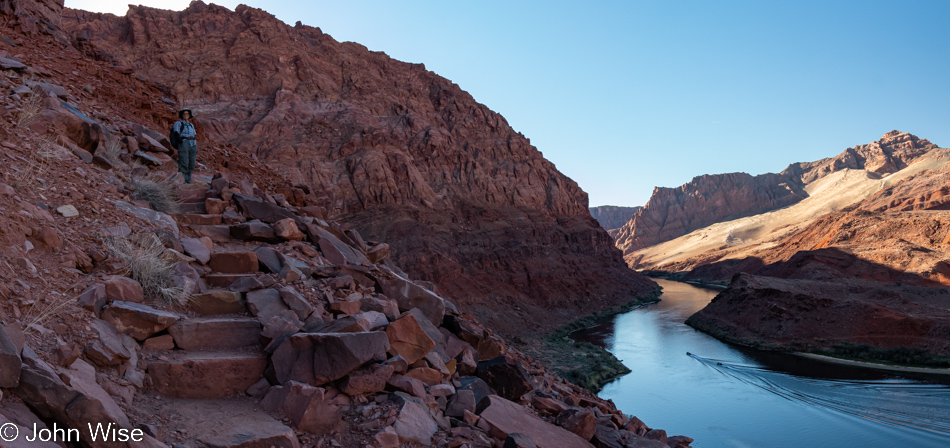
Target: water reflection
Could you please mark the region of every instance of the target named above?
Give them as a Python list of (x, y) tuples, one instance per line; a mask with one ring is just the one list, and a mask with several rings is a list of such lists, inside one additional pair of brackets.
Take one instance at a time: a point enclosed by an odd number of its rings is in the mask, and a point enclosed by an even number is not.
[(950, 390), (944, 378), (905, 378), (886, 372), (831, 364), (789, 355), (762, 352), (734, 347), (694, 330), (681, 322), (710, 301), (717, 292), (681, 283), (659, 280), (665, 291), (661, 302), (614, 318), (580, 334), (575, 334), (575, 338), (603, 344), (633, 371), (605, 387), (599, 395), (613, 400), (619, 408), (636, 415), (652, 426), (665, 429), (671, 434), (684, 434), (696, 438), (696, 447), (790, 447), (853, 446), (888, 448), (906, 446), (944, 448), (950, 446)]

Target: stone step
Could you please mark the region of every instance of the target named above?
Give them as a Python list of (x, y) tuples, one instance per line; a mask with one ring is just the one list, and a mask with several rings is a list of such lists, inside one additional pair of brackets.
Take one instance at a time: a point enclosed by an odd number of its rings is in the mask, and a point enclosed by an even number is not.
[(200, 202), (185, 202), (179, 203), (178, 209), (179, 213), (193, 213), (202, 214), (206, 213), (206, 209), (204, 199)]
[(186, 213), (182, 213), (177, 216), (179, 224), (198, 225), (222, 225), (222, 216), (218, 214)]
[(182, 226), (194, 232), (200, 237), (207, 236), (215, 243), (221, 244), (228, 243), (231, 239), (231, 231), (229, 226), (225, 225), (200, 225), (182, 224)]
[(222, 398), (244, 393), (251, 385), (260, 380), (267, 365), (267, 357), (261, 351), (240, 352), (236, 351), (214, 352), (180, 351), (151, 362), (147, 365), (147, 372), (153, 389), (161, 395), (178, 398)]
[(188, 304), (188, 309), (193, 312), (203, 315), (238, 314), (247, 313), (248, 311), (245, 301), (241, 293), (224, 290), (210, 290), (205, 293), (192, 295)]
[(203, 317), (183, 319), (167, 329), (178, 347), (184, 350), (210, 350), (260, 346), (260, 338), (262, 327), (258, 319), (249, 317)]
[(293, 429), (274, 419), (249, 400), (244, 398), (222, 399), (188, 399), (166, 398), (159, 402), (155, 415), (166, 415), (169, 420), (162, 425), (167, 428), (174, 428), (183, 440), (175, 446), (202, 446), (220, 448), (299, 448), (299, 443)]
[(203, 203), (207, 195), (207, 187), (191, 186), (190, 187), (179, 189), (179, 200), (183, 203)]
[(211, 255), (208, 265), (215, 273), (236, 274), (252, 274), (259, 271), (259, 262), (255, 252), (216, 252)]
[(230, 291), (243, 293), (262, 288), (266, 286), (261, 279), (257, 279), (257, 274), (228, 274), (212, 273), (207, 274), (203, 277), (207, 285), (213, 287), (225, 288)]

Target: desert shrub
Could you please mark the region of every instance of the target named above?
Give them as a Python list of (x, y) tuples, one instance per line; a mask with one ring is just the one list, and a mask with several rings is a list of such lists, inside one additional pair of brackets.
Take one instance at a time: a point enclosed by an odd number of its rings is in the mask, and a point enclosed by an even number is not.
[(152, 208), (158, 211), (168, 213), (175, 213), (178, 209), (177, 187), (174, 176), (165, 178), (157, 174), (149, 174), (144, 176), (133, 177), (131, 181), (132, 187), (131, 197), (136, 200), (143, 200), (148, 202)]
[(17, 113), (16, 120), (16, 126), (22, 128), (28, 127), (32, 124), (42, 108), (42, 104), (43, 98), (39, 95), (34, 94), (27, 98), (19, 112)]
[(107, 238), (105, 242), (110, 254), (125, 263), (128, 276), (140, 283), (146, 296), (159, 298), (170, 304), (183, 304), (190, 298), (177, 283), (175, 277), (175, 260), (167, 256), (162, 241), (153, 233), (141, 233), (132, 235), (126, 238), (116, 237)]

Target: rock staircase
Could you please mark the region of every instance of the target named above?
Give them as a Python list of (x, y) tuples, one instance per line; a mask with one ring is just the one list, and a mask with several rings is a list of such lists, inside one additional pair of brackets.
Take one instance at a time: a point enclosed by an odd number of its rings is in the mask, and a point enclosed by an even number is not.
[[(188, 301), (176, 305), (144, 300), (141, 286), (128, 278), (112, 276), (105, 284), (94, 284), (80, 294), (79, 303), (102, 320), (93, 321), (100, 339), (87, 350), (87, 357), (103, 369), (116, 369), (122, 381), (137, 386), (128, 399), (128, 418), (103, 389), (90, 386), (83, 391), (105, 410), (77, 419), (69, 414), (46, 416), (78, 426), (93, 418), (140, 423), (152, 437), (144, 448), (158, 448), (163, 442), (177, 447), (251, 448), (317, 446), (405, 446), (587, 448), (594, 446), (662, 448), (688, 446), (687, 438), (666, 438), (665, 432), (653, 430), (553, 374), (459, 312), (450, 302), (412, 281), (390, 261), (387, 244), (364, 241), (357, 231), (327, 221), (319, 207), (288, 203), (282, 194), (268, 194), (247, 183), (219, 177), (194, 176), (199, 183), (180, 186), (181, 208), (172, 216), (124, 202), (123, 208), (158, 227), (167, 255), (175, 258), (175, 280)], [(32, 407), (42, 407), (50, 400), (78, 392), (56, 379), (55, 369), (26, 356), (23, 364), (28, 392), (20, 395)], [(95, 385), (95, 369), (80, 359), (77, 363)]]
[[(250, 271), (246, 273), (218, 272), (208, 268), (189, 303), (180, 310), (181, 319), (166, 329), (174, 345), (142, 350), (142, 357), (147, 360), (146, 370), (155, 398), (173, 419), (170, 423), (184, 436), (178, 443), (187, 446), (252, 446), (297, 448), (299, 444), (295, 431), (270, 415), (251, 400), (243, 397), (256, 383), (260, 392), (270, 385), (263, 378), (269, 360), (262, 341), (263, 324), (249, 311), (243, 292), (226, 289), (239, 280), (256, 279), (258, 268), (256, 260), (250, 266), (222, 265)], [(230, 229), (223, 225), (221, 213), (209, 214), (205, 205), (208, 183), (196, 183), (180, 189), (181, 203), (175, 219), (186, 232), (198, 236), (214, 236), (219, 247), (199, 245), (209, 250), (206, 256), (194, 244), (183, 252), (205, 258), (196, 264), (209, 264), (212, 255), (241, 249), (231, 247)]]

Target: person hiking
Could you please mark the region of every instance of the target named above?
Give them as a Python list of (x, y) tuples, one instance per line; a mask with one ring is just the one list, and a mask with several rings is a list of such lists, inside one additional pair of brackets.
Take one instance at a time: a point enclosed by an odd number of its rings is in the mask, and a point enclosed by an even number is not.
[(178, 152), (178, 171), (183, 174), (185, 182), (191, 184), (191, 177), (195, 167), (197, 149), (195, 128), (191, 120), (193, 118), (192, 111), (188, 108), (183, 108), (178, 113), (180, 120), (174, 123), (171, 132), (170, 138), (172, 145)]

